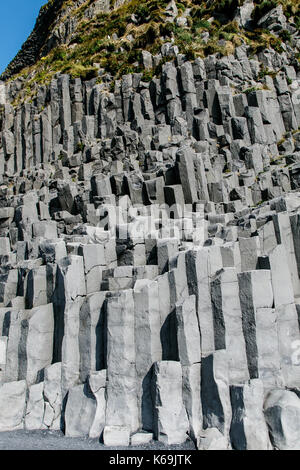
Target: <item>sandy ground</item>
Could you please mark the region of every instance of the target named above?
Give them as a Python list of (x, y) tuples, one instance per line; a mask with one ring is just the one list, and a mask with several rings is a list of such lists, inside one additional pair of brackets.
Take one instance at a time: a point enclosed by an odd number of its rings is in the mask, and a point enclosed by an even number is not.
[(22, 431), (6, 432), (0, 433), (0, 450), (93, 450), (149, 450), (195, 450), (195, 447), (192, 441), (188, 441), (182, 445), (175, 445), (166, 447), (157, 441), (153, 441), (148, 445), (125, 447), (107, 447), (100, 443), (98, 439), (80, 438), (66, 438), (61, 432), (45, 431)]

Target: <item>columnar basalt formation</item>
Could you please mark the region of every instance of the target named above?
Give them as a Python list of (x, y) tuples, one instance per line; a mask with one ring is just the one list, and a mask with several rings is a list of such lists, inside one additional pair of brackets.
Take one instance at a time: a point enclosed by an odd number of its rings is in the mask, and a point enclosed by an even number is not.
[[(252, 57), (248, 46), (238, 46), (234, 54), (221, 58), (215, 55), (190, 61), (169, 46), (164, 48), (165, 59), (161, 75), (146, 83), (139, 73), (124, 75), (112, 88), (109, 81), (72, 79), (68, 74), (57, 74), (48, 86), (39, 86), (35, 100), (13, 108), (14, 82), (3, 82), (6, 99), (1, 108), (0, 179), (0, 431), (23, 429), (62, 429), (69, 437), (86, 436), (103, 439), (106, 445), (142, 444), (154, 438), (168, 445), (180, 444), (190, 437), (200, 449), (299, 449), (300, 405), (300, 97), (296, 85), (300, 79), (300, 66), (287, 54), (268, 49)], [(259, 80), (260, 63), (266, 64), (272, 73)]]

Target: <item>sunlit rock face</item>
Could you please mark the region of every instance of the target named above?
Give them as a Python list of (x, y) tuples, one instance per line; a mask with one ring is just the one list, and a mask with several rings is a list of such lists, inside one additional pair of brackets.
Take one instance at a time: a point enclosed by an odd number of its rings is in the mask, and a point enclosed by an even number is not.
[[(171, 41), (163, 43), (158, 55), (145, 50), (141, 57), (143, 71), (127, 74), (116, 80), (99, 65), (97, 76), (84, 80), (69, 73), (56, 73), (48, 83), (34, 85), (36, 93), (29, 101), (21, 94), (24, 83), (18, 78), (0, 83), (0, 261), (0, 431), (24, 429), (63, 430), (67, 436), (99, 438), (107, 445), (144, 445), (155, 439), (169, 446), (191, 439), (198, 449), (238, 449), (243, 450), (296, 449), (299, 442), (300, 414), (300, 176), (300, 130), (299, 65), (290, 49), (279, 52), (271, 48), (255, 53), (245, 44), (237, 46), (233, 53), (222, 57), (216, 53), (192, 59), (180, 52), (177, 45)], [(36, 60), (36, 56), (66, 36), (62, 24), (77, 27), (72, 12), (79, 8), (88, 22), (99, 13), (121, 6), (104, 1), (78, 2), (70, 8), (58, 1), (52, 2), (40, 13), (34, 32), (7, 71), (4, 78)], [(172, 25), (186, 17), (174, 1), (163, 6)], [(247, 1), (236, 13), (243, 28), (254, 6)], [(33, 44), (40, 30), (47, 22), (47, 42)], [(260, 20), (267, 27), (274, 28), (274, 11)], [(152, 76), (145, 75), (160, 63), (160, 69)], [(285, 24), (281, 8), (278, 24)], [(69, 25), (60, 20), (65, 14)]]

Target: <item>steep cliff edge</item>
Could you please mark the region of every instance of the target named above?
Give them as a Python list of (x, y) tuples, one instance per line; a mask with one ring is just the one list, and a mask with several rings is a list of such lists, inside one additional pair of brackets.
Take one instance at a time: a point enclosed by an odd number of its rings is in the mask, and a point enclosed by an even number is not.
[(19, 73), (23, 68), (35, 64), (45, 47), (48, 36), (49, 36), (53, 26), (61, 12), (62, 7), (65, 2), (62, 0), (55, 0), (47, 3), (41, 10), (38, 17), (33, 31), (16, 56), (6, 69), (2, 76), (4, 80), (15, 74)]
[[(300, 437), (300, 100), (299, 35), (293, 1), (280, 6), (267, 2), (235, 2), (151, 3), (153, 11), (137, 9), (144, 3), (131, 1), (107, 12), (94, 15), (96, 2), (84, 2), (75, 15), (82, 13), (87, 34), (72, 33), (66, 45), (53, 50), (27, 72), (1, 84), (7, 98), (1, 107), (0, 132), (0, 431), (24, 429), (63, 430), (68, 437), (88, 436), (102, 440), (108, 446), (138, 445), (155, 439), (168, 445), (181, 444), (191, 438), (199, 449), (299, 449)], [(139, 61), (128, 64), (128, 56), (141, 40)], [(158, 27), (156, 39), (149, 35), (156, 17)], [(129, 51), (120, 43), (131, 32)], [(93, 41), (100, 41), (100, 52), (86, 47), (95, 45)], [(84, 73), (90, 66), (96, 71), (92, 78)], [(234, 5), (228, 16), (223, 10)], [(42, 76), (44, 62), (47, 76)]]
[[(41, 9), (34, 28), (32, 32), (16, 56), (8, 66), (1, 78), (5, 80), (17, 74), (23, 69), (31, 66), (37, 63), (40, 58), (48, 54), (51, 50), (59, 45), (67, 44), (70, 37), (76, 28), (82, 13), (80, 7), (84, 5), (84, 9), (87, 15), (90, 19), (99, 13), (109, 11), (110, 7), (110, 0), (49, 0)], [(120, 0), (116, 5), (120, 5), (125, 2)]]
[(17, 78), (22, 82), (21, 88), (28, 90), (21, 97), (20, 101), (35, 94), (36, 83), (49, 83), (56, 72), (67, 73), (73, 78), (79, 77), (84, 79), (96, 77), (103, 71), (112, 75), (116, 79), (127, 73), (140, 72), (144, 70), (143, 60), (145, 51), (151, 53), (156, 59), (147, 63), (147, 80), (160, 73), (162, 60), (161, 51), (171, 43), (180, 54), (184, 54), (190, 59), (203, 58), (211, 54), (217, 54), (221, 57), (233, 54), (236, 47), (244, 44), (250, 47), (253, 55), (269, 47), (294, 57), (295, 61), (299, 60), (299, 0), (267, 1), (215, 0), (194, 2), (187, 0), (181, 2), (158, 0), (137, 1), (81, 0), (69, 2), (56, 0), (50, 2), (42, 9), (34, 31), (17, 56), (2, 75), (2, 79)]

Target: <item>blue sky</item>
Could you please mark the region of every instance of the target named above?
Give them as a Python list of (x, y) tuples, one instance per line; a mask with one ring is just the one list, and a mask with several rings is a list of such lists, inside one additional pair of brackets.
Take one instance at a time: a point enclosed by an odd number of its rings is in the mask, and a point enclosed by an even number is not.
[(9, 62), (13, 59), (16, 54), (33, 29), (40, 7), (48, 1), (46, 0), (0, 0), (0, 74), (4, 71)]

